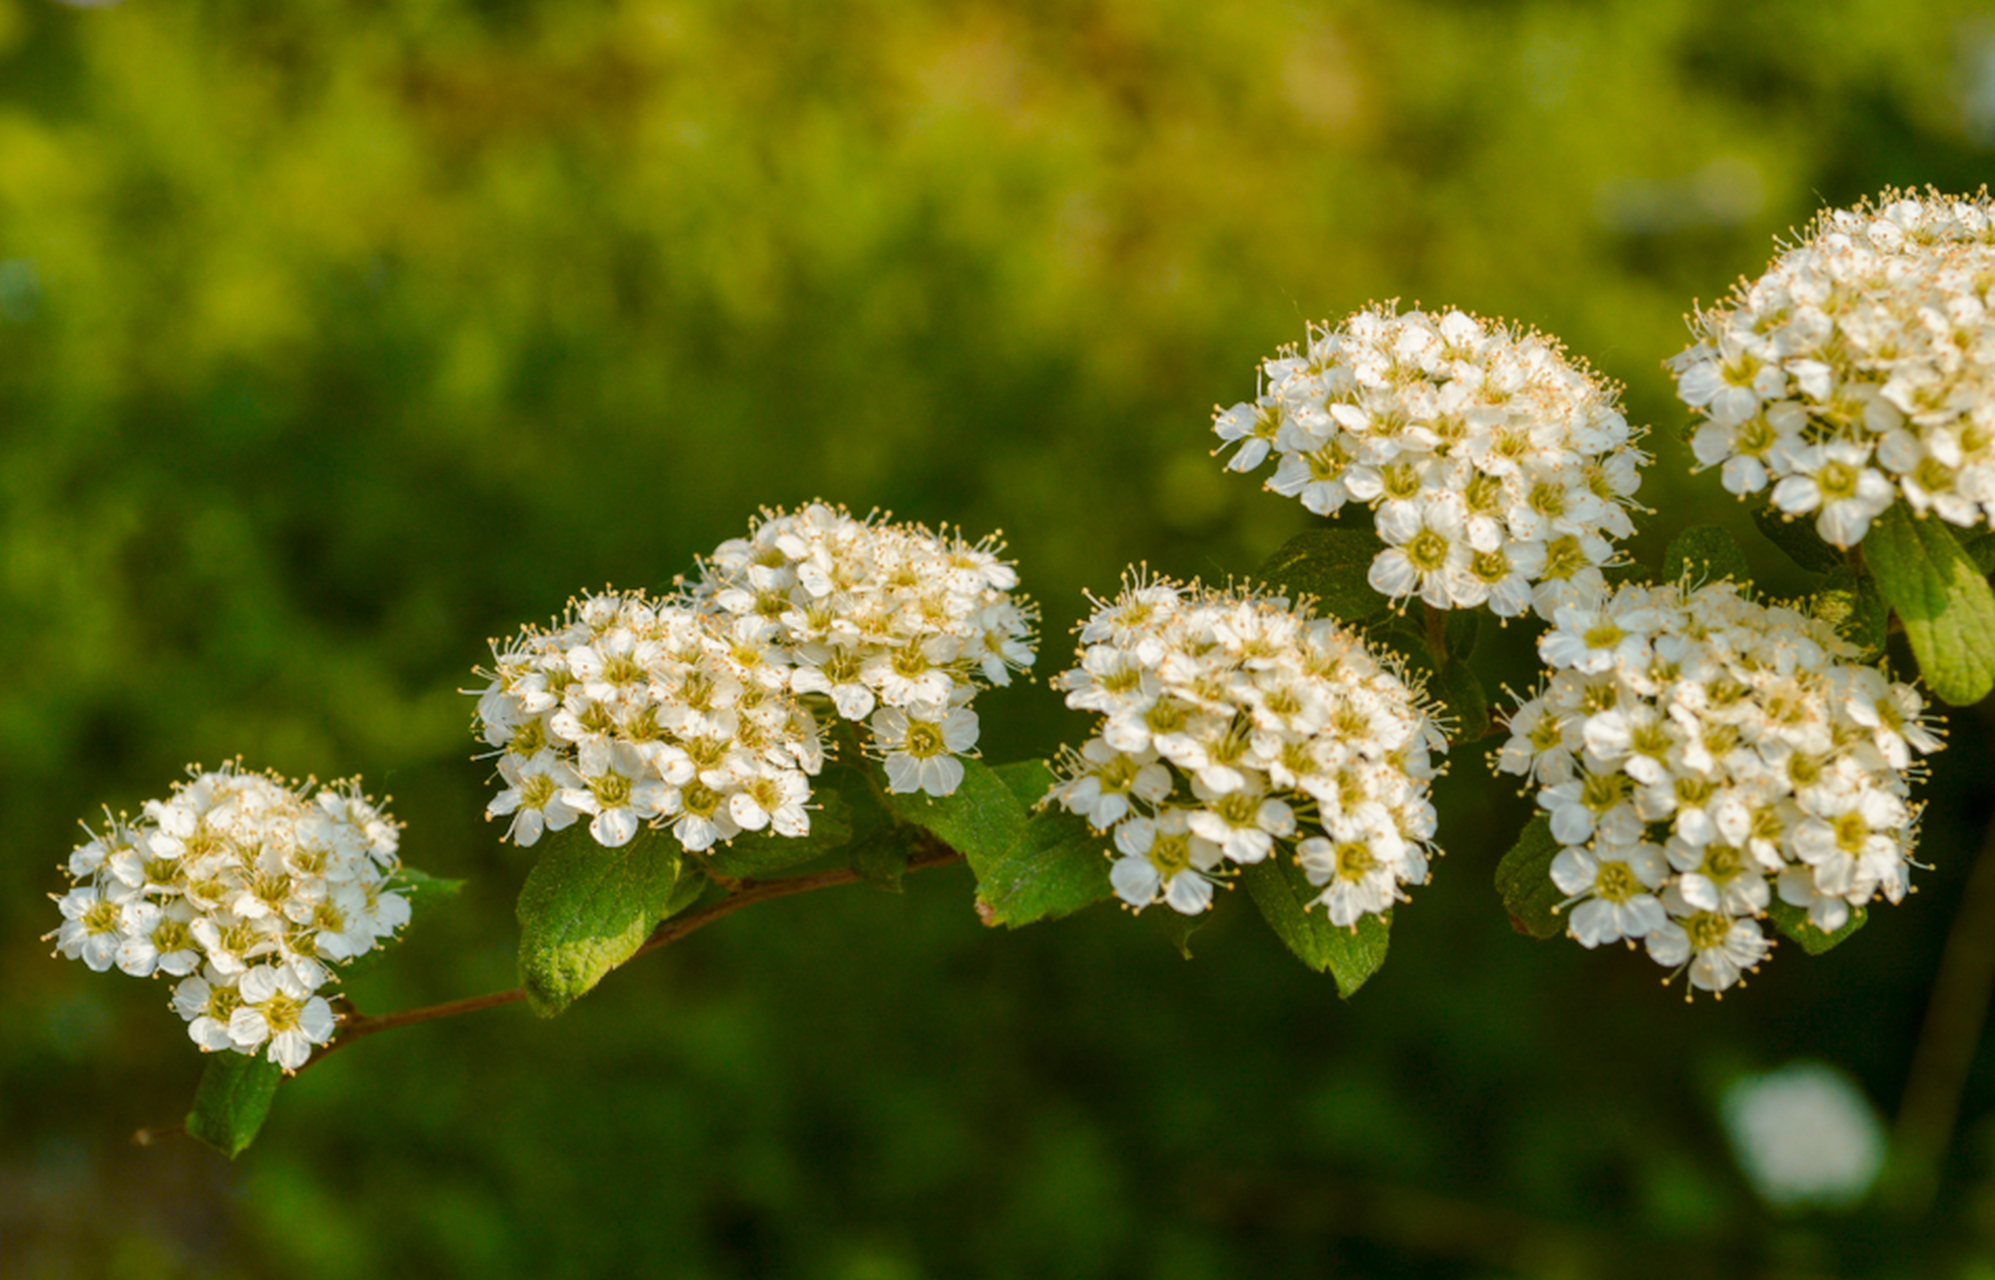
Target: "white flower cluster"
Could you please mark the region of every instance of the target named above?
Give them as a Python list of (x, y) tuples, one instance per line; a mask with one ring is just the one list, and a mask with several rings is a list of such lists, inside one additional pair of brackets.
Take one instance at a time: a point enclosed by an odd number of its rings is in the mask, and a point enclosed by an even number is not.
[(1519, 616), (1536, 606), (1545, 614), (1569, 585), (1597, 586), (1614, 552), (1610, 539), (1630, 536), (1632, 499), (1646, 459), (1609, 386), (1566, 358), (1554, 340), (1454, 311), (1399, 313), (1391, 303), (1355, 312), (1339, 328), (1312, 325), (1306, 349), (1289, 348), (1261, 365), (1258, 399), (1216, 412), (1215, 430), (1224, 443), (1241, 442), (1227, 468), (1251, 472), (1274, 450), (1281, 461), (1266, 487), (1326, 516), (1354, 500), (1372, 507), (1376, 530), (1387, 546), (1369, 570), (1372, 588), (1396, 600), (1416, 595), (1435, 608), (1487, 606), (1500, 617)]
[(1544, 690), (1518, 707), (1496, 764), (1539, 785), (1538, 801), (1561, 848), (1550, 875), (1571, 908), (1568, 932), (1585, 946), (1641, 939), (1657, 963), (1682, 971), (1696, 988), (1722, 992), (1765, 957), (1771, 945), (1757, 922), (1777, 892), (1784, 904), (1806, 909), (1811, 926), (1833, 932), (1879, 893), (1894, 903), (1905, 893), (1919, 807), (1908, 800), (1908, 776), (1916, 757), (1940, 748), (1916, 690), (1847, 660), (1854, 652), (1823, 620), (1742, 599), (1732, 582), (1698, 587), (1625, 585), (1585, 606), (1561, 606), (1538, 648), (1551, 673)]
[(810, 783), (825, 761), (820, 714), (867, 722), (893, 791), (950, 795), (964, 776), (959, 758), (975, 747), (979, 722), (968, 704), (982, 683), (1008, 684), (1010, 668), (1031, 663), (1031, 606), (1010, 595), (1016, 572), (989, 547), (936, 536), (924, 529), (855, 519), (842, 510), (815, 504), (795, 514), (768, 513), (747, 539), (729, 540), (705, 563), (701, 581), (664, 600), (612, 591), (578, 600), (550, 631), (530, 627), (496, 651), (496, 669), (479, 703), (480, 732), (497, 749), (503, 786), (487, 814), (511, 816), (510, 838), (525, 846), (588, 815), (591, 837), (608, 848), (624, 845), (643, 824), (666, 825), (686, 850), (699, 852), (748, 830), (793, 837), (808, 834)]
[(1722, 465), (1722, 484), (1740, 496), (1772, 487), (1771, 502), (1790, 518), (1811, 514), (1822, 539), (1841, 548), (1857, 546), (1876, 517), (1901, 494), (1912, 509), (1967, 527), (1995, 517), (1995, 229), (1995, 208), (1986, 194), (1965, 198), (1885, 192), (1876, 203), (1822, 213), (1801, 243), (1783, 252), (1757, 280), (1741, 284), (1728, 302), (1693, 318), (1694, 345), (1670, 360), (1681, 398), (1704, 417), (1691, 442), (1701, 466)]
[(205, 1051), (265, 1052), (269, 1061), (294, 1071), (334, 1032), (336, 1019), (320, 990), (336, 979), (331, 969), (368, 952), (409, 919), (409, 903), (387, 886), (397, 867), (398, 825), (350, 782), (327, 789), (226, 766), (175, 785), (171, 798), (146, 802), (141, 822), (107, 815), (106, 830), (72, 852), (67, 868), (74, 887), (56, 900), (65, 921), (52, 935), (60, 953), (101, 972), (115, 965), (130, 975), (178, 978), (171, 1006), (188, 1021), (190, 1037)]
[(1228, 864), (1256, 864), (1289, 843), (1335, 925), (1348, 926), (1405, 898), (1401, 885), (1425, 882), (1436, 820), (1429, 796), (1433, 752), (1447, 749), (1424, 698), (1395, 668), (1331, 620), (1313, 619), (1276, 598), (1155, 580), (1128, 585), (1080, 626), (1079, 665), (1054, 679), (1070, 706), (1103, 716), (1098, 733), (1060, 763), (1065, 776), (1047, 795), (1113, 837), (1119, 856), (1110, 871), (1115, 893), (1136, 910), (1161, 900), (1184, 915), (1205, 911)]

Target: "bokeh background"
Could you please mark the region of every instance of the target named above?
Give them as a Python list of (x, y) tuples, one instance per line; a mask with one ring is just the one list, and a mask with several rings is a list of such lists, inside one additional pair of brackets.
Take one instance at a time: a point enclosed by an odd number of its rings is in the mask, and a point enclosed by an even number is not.
[[(580, 587), (663, 584), (764, 506), (822, 498), (1005, 536), (1045, 617), (1042, 675), (1064, 666), (1072, 621), (1135, 560), (1178, 575), (1247, 573), (1311, 518), (1210, 458), (1209, 407), (1251, 395), (1255, 360), (1375, 298), (1460, 306), (1547, 329), (1625, 387), (1631, 417), (1654, 427), (1641, 560), (1689, 523), (1725, 522), (1775, 588), (1799, 582), (1710, 476), (1691, 479), (1663, 359), (1685, 345), (1684, 311), (1763, 266), (1783, 230), (1893, 183), (1972, 191), (1995, 169), (1995, 18), (1968, 0), (1437, 0), (1217, 5), (1198, 0), (603, 0), (0, 3), (0, 805), (14, 829), (0, 852), (0, 1273), (10, 1277), (681, 1276), (1919, 1276), (1995, 1276), (1995, 1055), (1977, 1054), (1932, 1195), (1876, 1193), (1851, 1209), (1780, 1207), (1759, 1199), (1728, 1147), (1721, 1100), (1737, 1081), (1799, 1059), (1833, 1066), (1888, 1125), (1907, 1086), (1938, 963), (1991, 808), (1988, 736), (1962, 711), (1930, 785), (1922, 892), (1819, 960), (1788, 944), (1746, 989), (1687, 1007), (1647, 959), (1514, 934), (1490, 878), (1528, 806), (1466, 750), (1442, 787), (1444, 861), (1398, 918), (1387, 968), (1349, 1004), (1286, 955), (1235, 894), (1181, 960), (1150, 921), (1106, 908), (1013, 934), (980, 928), (962, 869), (768, 903), (641, 961), (552, 1023), (516, 1007), (375, 1037), (285, 1087), (259, 1144), (233, 1164), (186, 1141), (134, 1148), (130, 1133), (180, 1118), (202, 1065), (157, 985), (48, 958), (57, 865), (101, 804), (134, 809), (196, 760), (365, 779), (394, 797), (411, 863), (472, 884), (349, 991), (377, 1012), (512, 986), (513, 898), (528, 863), (479, 818), (489, 792), (462, 693), (492, 638), (554, 613)], [(980, 702), (993, 761), (1046, 755), (1082, 723), (1037, 683)], [(1529, 636), (1515, 626), (1489, 652), (1513, 686), (1530, 681)]]

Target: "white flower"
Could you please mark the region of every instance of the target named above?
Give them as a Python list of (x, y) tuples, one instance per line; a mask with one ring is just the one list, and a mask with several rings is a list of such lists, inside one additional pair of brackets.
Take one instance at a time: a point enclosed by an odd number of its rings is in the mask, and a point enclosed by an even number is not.
[(1550, 869), (1555, 886), (1578, 901), (1568, 929), (1583, 944), (1642, 938), (1659, 963), (1688, 967), (1694, 986), (1720, 991), (1764, 956), (1766, 941), (1750, 921), (1768, 908), (1774, 892), (1830, 932), (1879, 895), (1895, 902), (1907, 889), (1917, 806), (1909, 803), (1907, 772), (1917, 757), (1941, 746), (1916, 691), (1847, 661), (1854, 652), (1827, 623), (1795, 611), (1745, 600), (1731, 581), (1697, 587), (1631, 585), (1558, 609), (1538, 648), (1555, 671), (1510, 717), (1511, 735), (1494, 760), (1497, 769), (1537, 781), (1538, 804), (1563, 848)]
[(1336, 625), (1247, 592), (1137, 580), (1080, 625), (1079, 665), (1053, 680), (1072, 706), (1101, 716), (1100, 732), (1059, 761), (1060, 778), (1044, 797), (1086, 817), (1096, 830), (1113, 832), (1120, 856), (1111, 868), (1111, 884), (1132, 908), (1163, 900), (1182, 912), (1203, 911), (1230, 868), (1294, 856), (1324, 892), (1315, 901), (1342, 927), (1403, 899), (1403, 885), (1425, 881), (1434, 820), (1426, 790), (1435, 771), (1429, 755), (1446, 747), (1424, 701), (1392, 664)]
[(1273, 451), (1280, 461), (1267, 487), (1327, 516), (1354, 500), (1373, 507), (1376, 530), (1390, 546), (1376, 557), (1369, 582), (1394, 600), (1418, 595), (1433, 608), (1489, 606), (1501, 617), (1517, 616), (1533, 606), (1532, 583), (1572, 577), (1576, 551), (1601, 564), (1614, 555), (1607, 539), (1627, 537), (1643, 454), (1610, 389), (1546, 337), (1453, 311), (1404, 313), (1387, 304), (1355, 312), (1339, 326), (1311, 325), (1306, 343), (1262, 362), (1258, 398), (1215, 412), (1214, 429), (1224, 445), (1241, 442), (1226, 468), (1251, 472)]
[(936, 798), (954, 793), (965, 772), (957, 756), (970, 752), (978, 738), (978, 718), (968, 709), (916, 704), (903, 709), (888, 707), (877, 710), (870, 721), (876, 749), (883, 751), (890, 792), (923, 792)]
[(1988, 233), (1990, 198), (1884, 192), (1876, 201), (1825, 212), (1757, 278), (1739, 286), (1728, 301), (1693, 318), (1694, 344), (1670, 361), (1681, 398), (1705, 417), (1691, 441), (1700, 466), (1722, 465), (1725, 487), (1742, 496), (1772, 486), (1772, 504), (1790, 516), (1813, 514), (1820, 536), (1838, 547), (1855, 547), (1880, 513), (1901, 495), (1913, 509), (1963, 526), (1986, 525), (1995, 507), (1995, 427), (1986, 408), (1995, 392), (1995, 321), (1986, 302), (1985, 283), (1995, 263), (1995, 239)]

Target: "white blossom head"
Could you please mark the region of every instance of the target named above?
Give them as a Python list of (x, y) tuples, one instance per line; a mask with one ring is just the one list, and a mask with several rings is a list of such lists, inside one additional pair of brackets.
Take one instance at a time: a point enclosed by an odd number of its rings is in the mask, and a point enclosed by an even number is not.
[(1302, 865), (1332, 923), (1346, 927), (1405, 898), (1404, 886), (1426, 881), (1435, 823), (1428, 792), (1436, 755), (1447, 748), (1426, 697), (1395, 663), (1334, 623), (1245, 588), (1218, 589), (1150, 579), (1130, 581), (1079, 626), (1078, 665), (1054, 679), (1070, 706), (1102, 717), (1095, 734), (1060, 762), (1061, 779), (1047, 795), (1112, 837), (1117, 856), (1110, 874), (1115, 893), (1134, 910), (1161, 902), (1186, 915), (1202, 912), (1233, 868), (1285, 856)]
[(1312, 325), (1307, 342), (1262, 362), (1258, 398), (1215, 412), (1215, 430), (1225, 444), (1239, 444), (1227, 468), (1252, 472), (1273, 452), (1279, 463), (1266, 488), (1299, 499), (1310, 512), (1330, 516), (1353, 500), (1371, 508), (1386, 549), (1376, 557), (1369, 576), (1372, 587), (1395, 600), (1417, 596), (1436, 609), (1486, 605), (1499, 617), (1518, 616), (1541, 604), (1548, 589), (1603, 583), (1601, 568), (1614, 557), (1613, 540), (1630, 536), (1640, 468), (1648, 459), (1618, 404), (1617, 391), (1543, 335), (1456, 311), (1399, 313), (1392, 302), (1357, 311), (1338, 326)]
[(1914, 510), (1963, 526), (1986, 525), (1995, 514), (1995, 320), (1989, 310), (1995, 280), (1995, 209), (1985, 191), (1969, 198), (1889, 190), (1852, 208), (1824, 212), (1756, 279), (1740, 283), (1726, 301), (1691, 318), (1696, 343), (1669, 361), (1681, 399), (1700, 415), (1691, 443), (1700, 467), (1720, 466), (1724, 486), (1741, 497), (1770, 489), (1772, 504), (1789, 518), (1810, 518), (1823, 540), (1843, 549), (1859, 544), (1875, 518), (1900, 497)]
[(1764, 959), (1770, 947), (1758, 919), (1779, 904), (1825, 934), (1844, 928), (1853, 911), (1880, 896), (1895, 903), (1907, 892), (1919, 807), (1908, 796), (1918, 759), (1942, 746), (1915, 688), (1850, 660), (1856, 652), (1825, 622), (1791, 609), (1747, 600), (1730, 581), (1698, 587), (1623, 585), (1609, 595), (1559, 608), (1538, 649), (1549, 669), (1542, 690), (1517, 706), (1495, 766), (1536, 784), (1538, 803), (1560, 848), (1549, 875), (1565, 898), (1569, 933), (1588, 948), (1618, 940), (1645, 945), (1651, 957), (1704, 991), (1723, 992)]
[(311, 778), (298, 783), (227, 764), (215, 771), (192, 770), (167, 799), (147, 801), (140, 820), (106, 814), (104, 829), (74, 851), (67, 863), (72, 888), (56, 899), (64, 923), (50, 935), (60, 953), (101, 971), (114, 966), (133, 976), (176, 980), (173, 1007), (189, 1022), (189, 1034), (203, 1049), (258, 1054), (292, 1072), (333, 1035), (336, 1019), (320, 990), (335, 980), (334, 969), (374, 949), (410, 919), (408, 901), (394, 890), (400, 826), (351, 781), (321, 787)]

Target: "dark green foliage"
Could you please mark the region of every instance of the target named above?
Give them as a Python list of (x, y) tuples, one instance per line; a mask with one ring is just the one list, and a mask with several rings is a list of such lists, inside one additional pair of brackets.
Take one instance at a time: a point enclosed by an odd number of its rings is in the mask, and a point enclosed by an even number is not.
[(1743, 590), (1750, 589), (1752, 577), (1744, 555), (1729, 532), (1716, 525), (1702, 525), (1688, 528), (1671, 543), (1665, 557), (1662, 580), (1669, 583), (1686, 583), (1691, 589), (1712, 581), (1731, 580)]
[(1262, 916), (1290, 951), (1312, 970), (1333, 975), (1341, 998), (1348, 999), (1384, 964), (1389, 940), (1391, 914), (1362, 916), (1353, 927), (1332, 925), (1325, 908), (1307, 906), (1322, 890), (1310, 884), (1302, 868), (1279, 851), (1262, 861), (1242, 868), (1240, 875)]
[(1256, 580), (1292, 596), (1307, 595), (1316, 598), (1323, 613), (1348, 623), (1360, 622), (1385, 612), (1390, 601), (1371, 589), (1366, 580), (1372, 560), (1385, 546), (1371, 530), (1314, 529), (1295, 536), (1264, 563), (1254, 576)]
[(268, 1115), (277, 1089), (283, 1078), (283, 1070), (260, 1053), (253, 1056), (225, 1050), (208, 1054), (192, 1108), (184, 1124), (189, 1135), (233, 1160), (252, 1143)]
[(667, 831), (643, 829), (626, 845), (613, 849), (597, 845), (580, 821), (562, 832), (551, 833), (518, 898), (517, 913), (520, 926), (519, 975), (531, 1006), (544, 1018), (557, 1015), (636, 951), (668, 913), (680, 884), (679, 844)]
[(1451, 654), (1439, 673), (1432, 690), (1443, 702), (1456, 721), (1451, 736), (1456, 743), (1473, 743), (1489, 732), (1490, 723), (1488, 699), (1480, 678), (1467, 662)]
[(1883, 653), (1887, 639), (1890, 614), (1872, 576), (1858, 574), (1847, 565), (1839, 565), (1826, 574), (1812, 598), (1814, 613), (1832, 624), (1842, 636), (1860, 650), (1859, 661), (1875, 662)]
[(1561, 847), (1551, 834), (1549, 818), (1541, 814), (1532, 818), (1496, 868), (1496, 888), (1516, 930), (1542, 940), (1556, 937), (1565, 932), (1565, 923), (1556, 909), (1565, 897), (1550, 879), (1550, 868)]
[(1875, 521), (1863, 543), (1866, 567), (1875, 578), (1880, 593), (1902, 622), (1926, 683), (1938, 699), (1958, 706), (1976, 703), (1995, 687), (1995, 591), (1939, 519), (1916, 519), (1902, 503), (1894, 503)]

